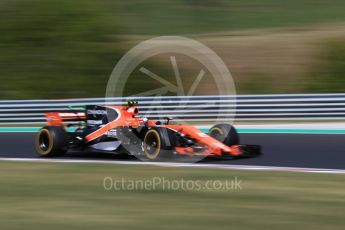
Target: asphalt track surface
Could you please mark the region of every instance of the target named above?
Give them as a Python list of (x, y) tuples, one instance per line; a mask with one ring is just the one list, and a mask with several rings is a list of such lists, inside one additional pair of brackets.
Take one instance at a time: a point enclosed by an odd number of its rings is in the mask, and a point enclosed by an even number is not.
[[(203, 160), (200, 164), (206, 163), (211, 164), (243, 165), (260, 166), (294, 167), (313, 168), (336, 169), (345, 169), (345, 135), (317, 134), (240, 134), (241, 144), (258, 144), (262, 146), (263, 150), (263, 155), (259, 157), (255, 158), (218, 160), (210, 159)], [(35, 133), (0, 133), (0, 158), (38, 158), (34, 148)], [(100, 153), (69, 153), (62, 159), (81, 159), (85, 160), (89, 159), (96, 160), (136, 160), (129, 157)]]

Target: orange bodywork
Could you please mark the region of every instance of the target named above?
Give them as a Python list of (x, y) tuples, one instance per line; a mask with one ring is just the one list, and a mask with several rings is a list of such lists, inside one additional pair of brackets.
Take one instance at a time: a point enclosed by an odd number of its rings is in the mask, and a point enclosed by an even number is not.
[[(215, 156), (231, 155), (236, 156), (241, 154), (239, 146), (228, 146), (206, 134), (193, 126), (185, 125), (163, 124), (159, 125), (153, 120), (146, 120), (140, 117), (136, 117), (138, 111), (136, 107), (120, 106), (104, 106), (105, 108), (117, 110), (118, 117), (114, 120), (102, 126), (98, 129), (85, 137), (84, 142), (87, 143), (96, 139), (104, 135), (109, 131), (118, 127), (127, 127), (136, 128), (140, 126), (154, 127), (158, 126), (167, 128), (193, 139), (203, 147), (203, 151), (196, 153), (192, 147), (175, 147), (176, 153), (183, 155), (192, 155)], [(65, 112), (50, 112), (45, 115), (50, 126), (61, 126), (66, 127), (64, 121), (86, 121), (86, 113), (84, 112), (75, 113), (71, 112), (63, 113)]]
[(205, 147), (203, 152), (199, 153), (195, 153), (192, 147), (176, 147), (176, 152), (182, 155), (194, 155), (221, 156), (225, 154), (236, 155), (240, 155), (241, 151), (236, 147), (238, 146), (232, 146), (230, 147), (215, 139), (196, 128), (192, 126), (186, 125), (164, 125), (162, 126), (173, 130), (174, 130), (187, 136), (195, 140), (200, 144)]

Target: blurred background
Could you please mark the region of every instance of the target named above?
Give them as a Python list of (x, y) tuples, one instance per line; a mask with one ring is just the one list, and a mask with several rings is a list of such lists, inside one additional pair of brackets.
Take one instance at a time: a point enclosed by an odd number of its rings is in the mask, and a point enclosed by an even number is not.
[[(0, 99), (42, 99), (88, 97), (103, 97), (109, 76), (116, 63), (126, 51), (143, 40), (162, 35), (174, 35), (185, 36), (198, 40), (213, 49), (224, 61), (232, 73), (239, 94), (272, 93), (320, 93), (343, 92), (345, 87), (345, 2), (341, 0), (208, 0), (130, 0), (126, 1), (106, 0), (0, 0)], [(134, 93), (139, 86), (134, 84), (132, 88)], [(159, 61), (153, 65), (160, 66)]]
[[(280, 101), (281, 97), (259, 103), (255, 97), (242, 108), (242, 122), (237, 112), (236, 123), (243, 143), (262, 145), (264, 153), (261, 158), (226, 161), (209, 161), (217, 169), (149, 166), (130, 164), (76, 164), (70, 160), (79, 160), (79, 155), (71, 155), (56, 163), (34, 163), (37, 157), (34, 148), (34, 139), (39, 126), (46, 122), (42, 115), (43, 111), (50, 110), (45, 103), (2, 101), (13, 99), (47, 99), (104, 97), (108, 79), (115, 65), (128, 50), (142, 41), (159, 36), (170, 35), (183, 36), (194, 39), (208, 46), (221, 57), (232, 73), (238, 94), (311, 93), (345, 93), (345, 0), (88, 0), (0, 0), (0, 139), (0, 207), (1, 229), (80, 229), (84, 230), (103, 229), (175, 229), (179, 227), (192, 230), (215, 229), (311, 229), (315, 230), (344, 229), (345, 192), (344, 173), (344, 148), (342, 136), (345, 132), (343, 108), (331, 102), (344, 103), (344, 97), (323, 96), (322, 105), (315, 107), (318, 98), (297, 98)], [(104, 176), (119, 180), (125, 179), (140, 181), (160, 177), (172, 181), (182, 179), (197, 181), (225, 181), (235, 177), (243, 181), (243, 191), (166, 191), (160, 187), (155, 190), (105, 191), (102, 185)], [(174, 78), (168, 56), (153, 58), (144, 63), (145, 67), (170, 80)], [(186, 88), (195, 80), (198, 64), (184, 57), (176, 56)], [(128, 87), (128, 94), (135, 94), (161, 85), (144, 80), (137, 71)], [(80, 159), (128, 160), (122, 157), (81, 154)], [(282, 170), (281, 166), (312, 168), (320, 174), (295, 173), (293, 168)], [(193, 111), (195, 118), (209, 118), (213, 108), (193, 107), (204, 111), (205, 116)], [(343, 123), (303, 124), (309, 117), (311, 122), (323, 118)], [(207, 80), (200, 88), (202, 94), (213, 94)], [(228, 102), (224, 102), (223, 111), (225, 116), (234, 113)], [(236, 171), (232, 165), (245, 165), (251, 171)], [(275, 171), (264, 171), (260, 166), (276, 166)], [(65, 101), (53, 107), (65, 111)], [(317, 168), (343, 169), (330, 174), (330, 169), (324, 171)], [(191, 114), (182, 108), (178, 114)], [(221, 170), (222, 166), (228, 166), (233, 170)]]

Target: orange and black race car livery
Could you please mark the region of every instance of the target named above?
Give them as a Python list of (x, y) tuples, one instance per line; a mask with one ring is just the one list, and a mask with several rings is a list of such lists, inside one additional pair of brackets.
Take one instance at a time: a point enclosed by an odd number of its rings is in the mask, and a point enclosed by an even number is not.
[[(172, 118), (165, 118), (163, 122), (152, 120), (138, 115), (139, 112), (137, 103), (132, 101), (122, 106), (89, 105), (84, 107), (83, 110), (74, 110), (66, 112), (46, 112), (47, 126), (43, 127), (37, 136), (35, 145), (38, 153), (42, 156), (60, 156), (73, 149), (78, 150), (86, 150), (84, 149), (106, 152), (116, 153), (125, 151), (129, 154), (134, 155), (143, 155), (149, 160), (157, 160), (168, 153), (175, 155), (188, 156), (221, 157), (239, 157), (256, 156), (261, 155), (260, 146), (252, 145), (240, 145), (238, 135), (235, 128), (229, 124), (220, 124), (213, 126), (207, 134), (195, 127), (190, 125), (173, 123)], [(72, 132), (69, 128), (73, 128)]]

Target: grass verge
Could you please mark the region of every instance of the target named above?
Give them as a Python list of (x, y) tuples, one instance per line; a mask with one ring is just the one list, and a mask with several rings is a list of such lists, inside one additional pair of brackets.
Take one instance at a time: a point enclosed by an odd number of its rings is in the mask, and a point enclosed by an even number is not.
[[(56, 229), (157, 229), (172, 229), (181, 228), (202, 230), (207, 229), (259, 229), (275, 228), (284, 229), (341, 229), (345, 224), (344, 214), (345, 200), (345, 189), (344, 176), (338, 175), (233, 171), (210, 169), (165, 168), (149, 166), (139, 166), (88, 164), (20, 163), (0, 162), (1, 171), (0, 176), (0, 213), (2, 229), (39, 229), (43, 228)], [(120, 180), (150, 180), (154, 177), (163, 177), (167, 180), (177, 180), (181, 179), (205, 182), (209, 180), (230, 180), (236, 178), (242, 182), (242, 189), (234, 190), (175, 190), (164, 190), (162, 186), (151, 191), (142, 190), (124, 191), (106, 191), (103, 186), (103, 179), (108, 176)]]

